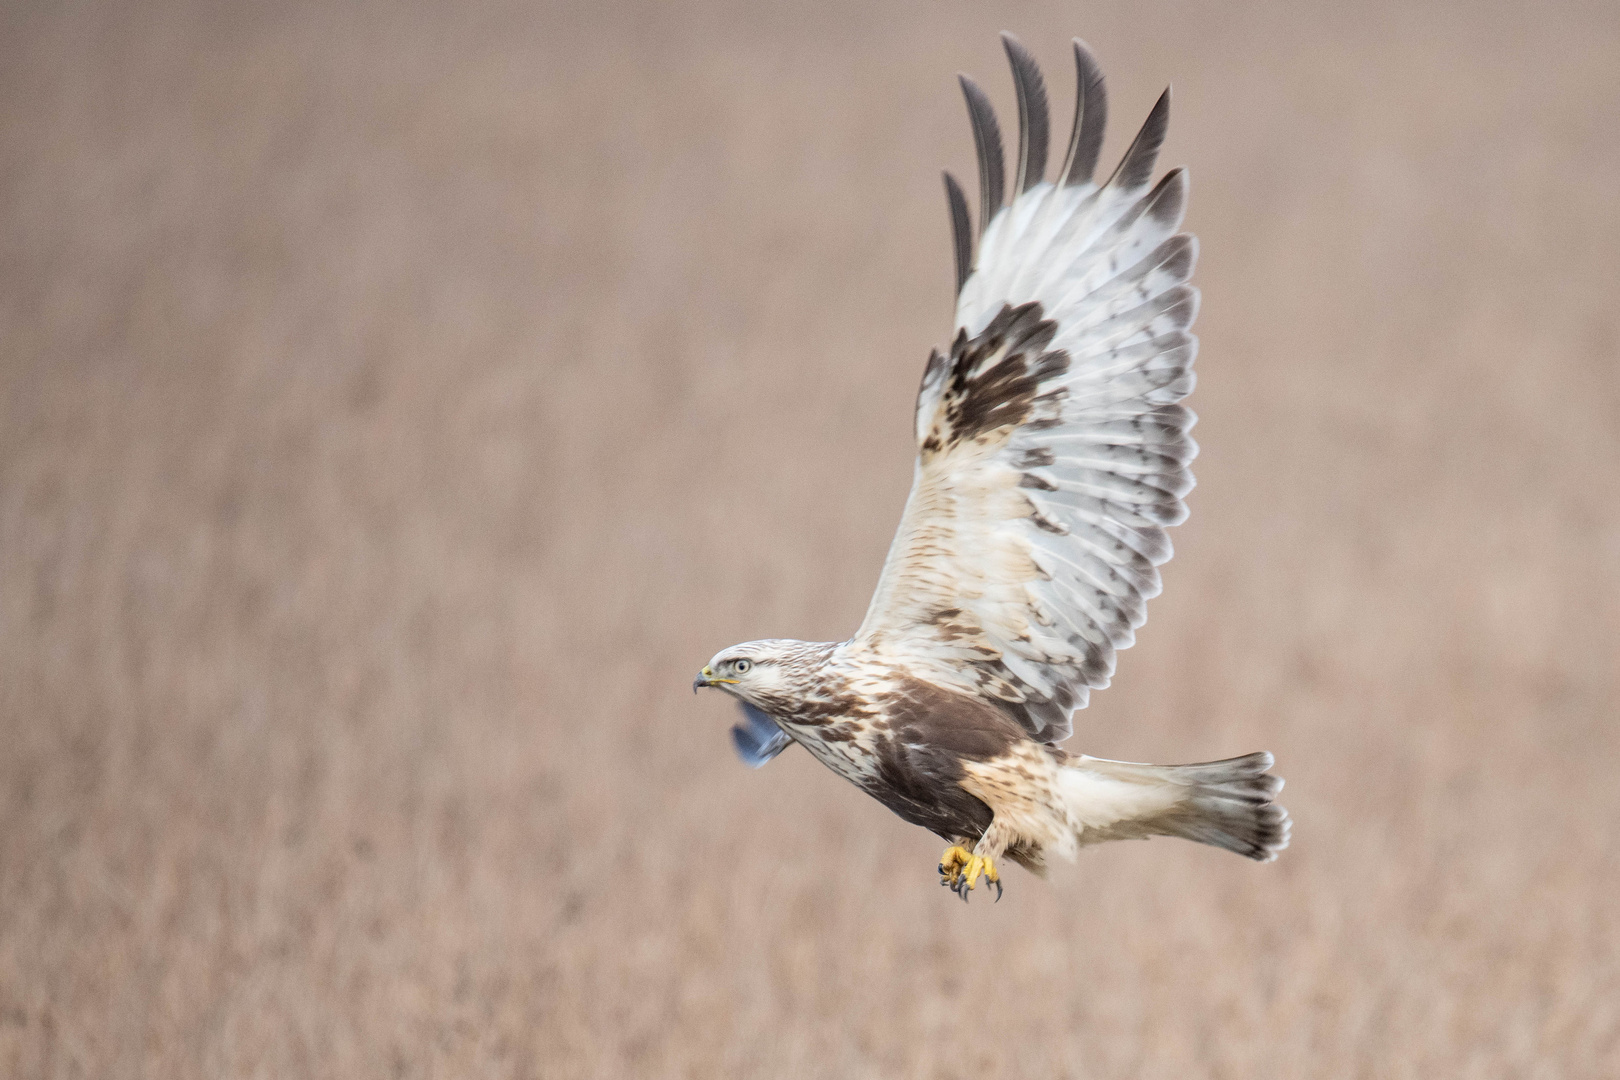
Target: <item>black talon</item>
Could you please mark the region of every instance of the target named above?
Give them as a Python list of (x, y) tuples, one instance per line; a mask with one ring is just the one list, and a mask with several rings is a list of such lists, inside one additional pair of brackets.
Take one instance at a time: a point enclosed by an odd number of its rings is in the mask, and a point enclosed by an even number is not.
[(994, 884), (997, 890), (996, 902), (998, 903), (1002, 896), (1003, 889), (1001, 884), (998, 880), (991, 883)]

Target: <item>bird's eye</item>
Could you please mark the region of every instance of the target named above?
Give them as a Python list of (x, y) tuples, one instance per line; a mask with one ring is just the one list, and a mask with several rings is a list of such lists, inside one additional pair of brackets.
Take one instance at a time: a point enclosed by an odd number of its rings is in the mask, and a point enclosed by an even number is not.
[(752, 665), (751, 661), (747, 659), (737, 659), (732, 662), (732, 666), (735, 673), (740, 675), (748, 672)]

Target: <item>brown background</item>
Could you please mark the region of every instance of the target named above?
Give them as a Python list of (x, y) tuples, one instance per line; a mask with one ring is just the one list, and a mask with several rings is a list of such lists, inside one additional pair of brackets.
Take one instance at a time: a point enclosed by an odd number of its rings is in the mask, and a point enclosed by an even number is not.
[[(1620, 90), (1620, 25), (1612, 6), (1066, 5), (913, 9), (823, 2), (785, 5), (222, 6), (6, 5), (0, 23), (0, 1073), (8, 1077), (1467, 1077), (1620, 1075)], [(995, 32), (1010, 27), (1044, 60), (1066, 132), (1070, 35), (1088, 38), (1112, 79), (1111, 161), (1167, 81), (1178, 93), (1165, 163), (1191, 166), (1203, 288), (1198, 487), (1149, 624), (1071, 744), (1096, 755), (1172, 762), (1272, 749), (1296, 820), (1294, 848), (1269, 867), (1173, 840), (1096, 849), (1045, 884), (1015, 871), (1002, 904), (962, 906), (934, 884), (939, 845), (794, 751), (757, 774), (732, 759), (725, 702), (687, 692), (692, 672), (721, 646), (758, 636), (843, 637), (858, 624), (909, 484), (911, 397), (929, 346), (948, 334), (951, 265), (938, 168), (973, 171), (956, 70), (977, 73), (1008, 116), (1011, 93)]]

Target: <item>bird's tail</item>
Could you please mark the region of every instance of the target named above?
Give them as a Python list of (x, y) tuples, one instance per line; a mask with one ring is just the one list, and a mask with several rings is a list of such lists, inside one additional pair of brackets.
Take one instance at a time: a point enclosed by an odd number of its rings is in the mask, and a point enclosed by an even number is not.
[(1080, 844), (1157, 835), (1177, 836), (1229, 850), (1260, 861), (1272, 861), (1289, 843), (1291, 821), (1285, 809), (1274, 802), (1285, 782), (1268, 772), (1274, 762), (1270, 753), (1259, 752), (1217, 762), (1164, 766), (1112, 761), (1081, 756), (1068, 758), (1059, 771), (1060, 785)]

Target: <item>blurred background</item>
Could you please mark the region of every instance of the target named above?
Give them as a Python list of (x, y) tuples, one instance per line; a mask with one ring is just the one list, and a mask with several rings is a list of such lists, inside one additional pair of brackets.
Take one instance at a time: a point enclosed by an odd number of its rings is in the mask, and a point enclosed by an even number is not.
[[(0, 11), (0, 1073), (10, 1077), (1364, 1077), (1620, 1076), (1620, 26), (1611, 4), (910, 4), (10, 4)], [(934, 883), (940, 845), (793, 750), (759, 773), (732, 758), (727, 702), (688, 692), (693, 671), (723, 645), (762, 636), (842, 639), (859, 624), (910, 483), (912, 397), (930, 346), (949, 336), (953, 275), (940, 168), (976, 175), (956, 71), (975, 74), (1016, 129), (998, 30), (1016, 32), (1045, 63), (1059, 132), (1068, 132), (1074, 34), (1092, 43), (1111, 81), (1111, 164), (1167, 82), (1177, 94), (1163, 166), (1190, 165), (1203, 294), (1198, 486), (1142, 638), (1077, 723), (1071, 750), (1157, 762), (1275, 751), (1296, 823), (1292, 850), (1266, 867), (1175, 840), (1094, 848), (1045, 883), (1014, 870), (1002, 903), (961, 905)]]

